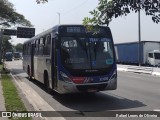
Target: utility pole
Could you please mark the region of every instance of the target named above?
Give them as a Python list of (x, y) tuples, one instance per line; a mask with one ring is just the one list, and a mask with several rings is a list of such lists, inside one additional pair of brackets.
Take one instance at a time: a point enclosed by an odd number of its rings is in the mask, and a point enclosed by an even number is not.
[(3, 33), (1, 29), (0, 32), (0, 65), (2, 62), (2, 38), (3, 40), (2, 36), (3, 38)]
[(60, 13), (59, 12), (57, 13), (59, 17), (59, 25), (60, 23)]
[(138, 52), (138, 58), (139, 66), (141, 66), (141, 53), (140, 48), (141, 50), (141, 44), (140, 46), (141, 42), (141, 27), (140, 14), (140, 9), (139, 7), (138, 14), (138, 33), (139, 39)]

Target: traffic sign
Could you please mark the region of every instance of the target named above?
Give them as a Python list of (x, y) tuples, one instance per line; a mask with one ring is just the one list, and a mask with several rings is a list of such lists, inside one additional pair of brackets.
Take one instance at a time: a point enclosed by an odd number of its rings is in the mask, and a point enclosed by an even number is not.
[(35, 28), (31, 28), (21, 27), (17, 27), (17, 38), (30, 38), (35, 36)]
[(9, 29), (3, 29), (3, 35), (15, 35), (16, 37), (17, 33), (17, 30)]

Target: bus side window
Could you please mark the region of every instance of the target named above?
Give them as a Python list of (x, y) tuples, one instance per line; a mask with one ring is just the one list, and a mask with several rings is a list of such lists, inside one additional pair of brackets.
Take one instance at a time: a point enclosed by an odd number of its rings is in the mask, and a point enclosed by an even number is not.
[(37, 40), (36, 45), (36, 46), (37, 52), (36, 50), (36, 55), (38, 55), (39, 47), (39, 40), (37, 38), (36, 42)]
[(30, 55), (30, 43), (28, 43), (27, 48), (27, 55)]
[(37, 55), (40, 55), (40, 39), (38, 39), (37, 42)]
[(31, 43), (29, 43), (29, 49), (28, 54), (31, 55)]
[(50, 55), (50, 50), (51, 46), (50, 48), (51, 44), (51, 35), (47, 35), (49, 36), (46, 36), (44, 50), (44, 55)]
[(43, 45), (44, 41), (44, 38), (42, 38), (44, 37), (40, 38), (39, 49), (39, 55), (43, 55), (43, 51), (44, 43)]
[(23, 46), (23, 55), (25, 55), (25, 43)]
[(37, 44), (36, 46), (36, 41), (35, 39), (34, 46), (34, 55), (36, 55), (36, 48)]

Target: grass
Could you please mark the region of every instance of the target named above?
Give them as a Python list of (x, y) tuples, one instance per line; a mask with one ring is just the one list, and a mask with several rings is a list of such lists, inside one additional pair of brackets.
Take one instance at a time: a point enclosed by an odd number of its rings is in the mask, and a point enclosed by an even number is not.
[(2, 64), (0, 64), (0, 72), (2, 69)]
[(0, 64), (0, 73), (3, 74), (8, 74), (10, 72), (6, 69), (7, 68), (3, 69), (3, 65), (1, 64)]
[[(27, 110), (24, 105), (24, 104), (18, 94), (18, 92), (11, 78), (8, 74), (3, 74), (1, 75), (2, 77), (2, 82), (3, 90), (3, 94), (5, 101), (5, 102), (6, 111), (11, 111), (16, 112), (20, 111), (20, 112), (24, 111), (28, 111)], [(9, 118), (12, 120), (32, 120), (32, 118), (28, 118), (22, 117), (23, 118), (17, 117), (19, 118)], [(0, 64), (0, 68), (2, 71), (2, 67)]]

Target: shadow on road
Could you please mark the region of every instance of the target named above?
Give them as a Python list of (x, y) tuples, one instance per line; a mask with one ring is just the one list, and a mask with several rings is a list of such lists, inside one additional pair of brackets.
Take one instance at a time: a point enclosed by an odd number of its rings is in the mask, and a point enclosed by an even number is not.
[(62, 104), (67, 107), (74, 110), (83, 111), (97, 111), (112, 110), (116, 110), (127, 109), (140, 107), (147, 106), (139, 101), (130, 100), (125, 98), (120, 98), (113, 95), (105, 94), (101, 92), (98, 93), (89, 93), (77, 94), (59, 95), (53, 96), (53, 98), (57, 100)]

